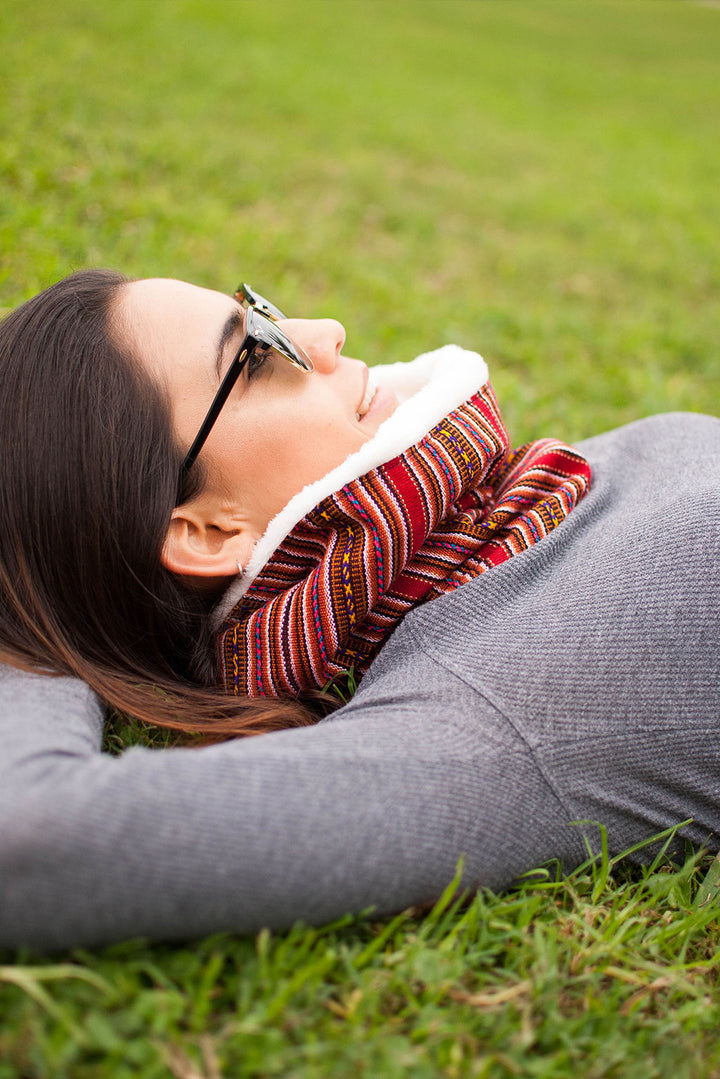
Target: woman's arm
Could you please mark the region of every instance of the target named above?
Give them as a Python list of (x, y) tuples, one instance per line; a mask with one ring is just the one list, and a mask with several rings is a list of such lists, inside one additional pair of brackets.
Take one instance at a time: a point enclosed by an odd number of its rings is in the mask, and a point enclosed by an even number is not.
[(459, 856), (465, 855), (467, 884), (500, 887), (536, 863), (557, 853), (561, 835), (575, 835), (522, 747), (502, 732), (481, 739), (472, 733), (478, 719), (464, 723), (457, 686), (449, 685), (447, 705), (439, 714), (436, 695), (417, 698), (418, 670), (408, 672), (415, 698), (411, 705), (374, 694), (366, 705), (356, 702), (318, 726), (197, 749), (131, 749), (118, 759), (100, 753), (102, 716), (95, 698), (81, 682), (30, 675), (4, 669), (0, 675), (0, 944), (48, 949), (97, 944), (129, 937), (184, 938), (220, 930), (253, 931), (264, 925), (281, 928), (299, 920), (315, 924), (371, 906), (383, 913), (436, 897), (453, 876)]

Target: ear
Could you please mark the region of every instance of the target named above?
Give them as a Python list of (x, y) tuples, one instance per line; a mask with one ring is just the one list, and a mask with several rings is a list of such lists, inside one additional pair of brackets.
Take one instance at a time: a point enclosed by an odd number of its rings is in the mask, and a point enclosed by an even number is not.
[(225, 518), (210, 520), (198, 509), (187, 503), (174, 510), (161, 553), (162, 564), (169, 570), (177, 575), (198, 578), (221, 579), (237, 575), (247, 563), (257, 538), (245, 522)]

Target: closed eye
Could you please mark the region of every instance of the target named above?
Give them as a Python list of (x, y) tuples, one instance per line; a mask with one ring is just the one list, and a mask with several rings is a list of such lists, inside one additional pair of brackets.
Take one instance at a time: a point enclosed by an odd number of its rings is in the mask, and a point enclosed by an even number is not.
[(260, 374), (263, 369), (268, 370), (266, 363), (272, 352), (271, 347), (256, 346), (253, 350), (246, 364), (247, 376), (248, 381), (251, 381)]

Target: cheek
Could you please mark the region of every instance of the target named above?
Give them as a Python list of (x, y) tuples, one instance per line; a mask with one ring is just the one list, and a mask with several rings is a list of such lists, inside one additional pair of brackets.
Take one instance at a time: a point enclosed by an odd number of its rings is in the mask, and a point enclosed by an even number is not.
[(365, 441), (360, 432), (354, 431), (348, 423), (336, 418), (326, 416), (312, 423), (287, 424), (281, 447), (275, 447), (275, 461), (282, 462), (284, 471), (295, 480), (296, 490), (320, 478), (333, 469), (359, 448)]
[(345, 405), (333, 395), (317, 393), (286, 401), (275, 412), (272, 421), (275, 438), (293, 443), (296, 452), (309, 451), (326, 459), (347, 455), (367, 440), (365, 434), (359, 427)]
[(268, 438), (266, 459), (276, 492), (281, 492), (285, 502), (305, 486), (321, 478), (344, 461), (349, 455), (357, 451), (367, 440), (367, 436), (350, 422), (345, 415), (328, 403), (327, 409), (298, 409), (282, 418), (278, 416), (273, 436)]
[(223, 478), (226, 492), (250, 508), (255, 519), (266, 523), (287, 504), (290, 499), (306, 486), (320, 479), (362, 446), (371, 437), (358, 428), (347, 415), (347, 410), (332, 396), (315, 393), (310, 397), (294, 397), (290, 400), (275, 397), (256, 402), (252, 412), (241, 415), (239, 409), (220, 435), (216, 459), (218, 472)]

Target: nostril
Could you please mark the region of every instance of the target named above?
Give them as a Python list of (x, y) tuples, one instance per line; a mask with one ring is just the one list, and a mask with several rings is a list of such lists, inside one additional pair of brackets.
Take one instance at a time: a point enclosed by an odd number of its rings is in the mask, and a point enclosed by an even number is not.
[(325, 344), (331, 346), (336, 356), (339, 356), (345, 343), (346, 337), (346, 332), (344, 326), (339, 321), (332, 319), (324, 319), (323, 336)]

